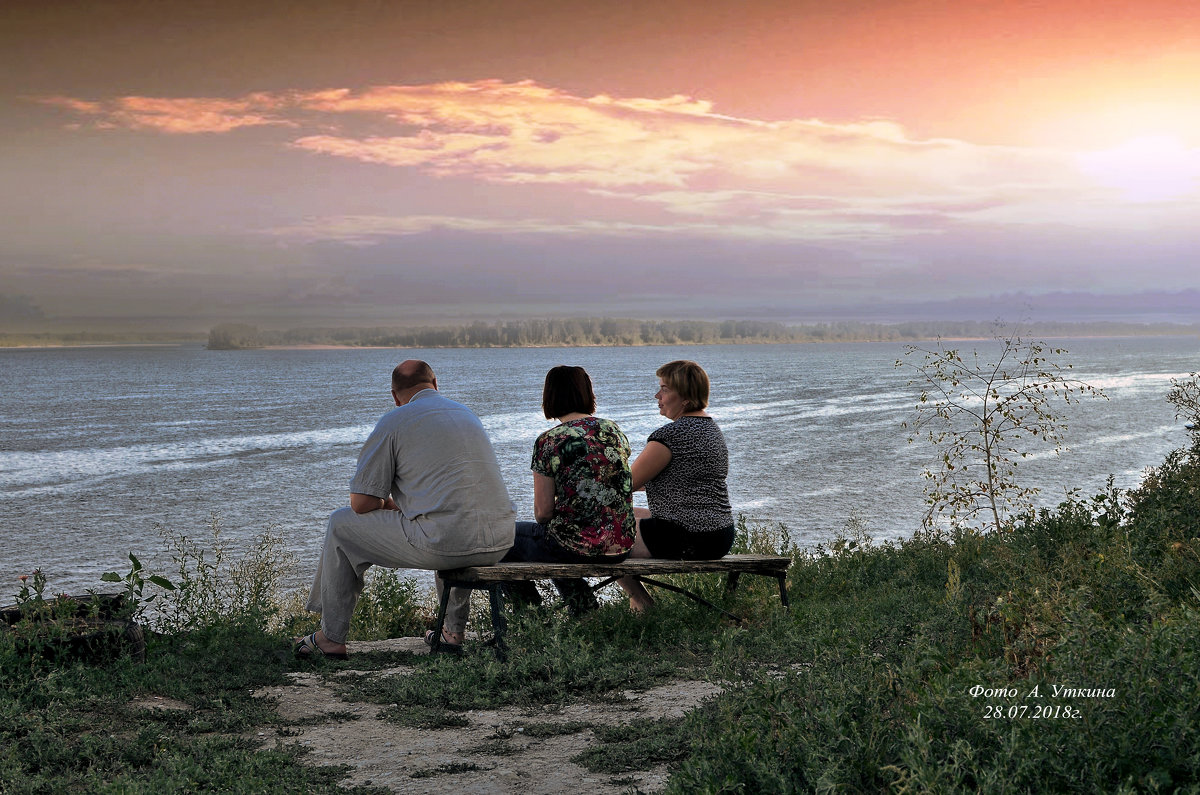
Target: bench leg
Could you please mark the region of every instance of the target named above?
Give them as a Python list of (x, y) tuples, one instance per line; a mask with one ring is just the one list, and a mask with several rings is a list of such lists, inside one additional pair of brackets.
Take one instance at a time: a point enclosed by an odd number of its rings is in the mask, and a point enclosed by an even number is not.
[(741, 572), (731, 572), (727, 574), (726, 589), (726, 593), (733, 593), (736, 589), (739, 583)]
[(503, 662), (507, 657), (507, 648), (504, 636), (507, 628), (507, 622), (502, 610), (503, 604), (503, 593), (501, 583), (496, 583), (488, 587), (493, 629), (493, 637), (492, 641), (495, 647), (497, 658)]
[(789, 608), (790, 606), (788, 599), (786, 584), (786, 574), (782, 574), (777, 576), (779, 587), (781, 601), (784, 608)]
[(437, 653), (441, 651), (444, 623), (448, 607), (448, 603), (451, 590), (449, 583), (445, 583), (443, 587), (436, 624), (433, 630), (433, 642), (431, 648), (431, 653)]

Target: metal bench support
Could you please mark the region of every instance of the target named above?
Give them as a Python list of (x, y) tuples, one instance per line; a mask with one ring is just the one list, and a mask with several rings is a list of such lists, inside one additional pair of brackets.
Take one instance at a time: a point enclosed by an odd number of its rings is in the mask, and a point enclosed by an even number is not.
[(777, 578), (782, 607), (790, 608), (786, 586), (786, 571), (791, 561), (783, 556), (746, 555), (730, 555), (716, 561), (673, 561), (657, 559), (633, 559), (613, 564), (545, 564), (529, 562), (497, 564), (437, 572), (444, 582), (432, 647), (435, 652), (443, 647), (442, 631), (448, 606), (449, 588), (464, 588), (488, 591), (494, 637), (487, 643), (493, 646), (500, 661), (506, 659), (508, 650), (505, 640), (507, 622), (503, 612), (503, 583), (562, 577), (603, 577), (602, 581), (591, 588), (594, 592), (613, 583), (622, 576), (633, 576), (645, 584), (678, 593), (719, 612), (739, 624), (742, 619), (697, 594), (675, 585), (650, 578), (645, 574), (727, 573), (726, 592), (731, 594), (736, 589), (742, 574), (746, 573)]

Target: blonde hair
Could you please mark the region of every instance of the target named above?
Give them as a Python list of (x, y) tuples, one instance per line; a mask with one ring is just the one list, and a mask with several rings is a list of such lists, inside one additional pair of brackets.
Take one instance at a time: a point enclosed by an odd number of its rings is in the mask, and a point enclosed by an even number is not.
[(703, 368), (697, 363), (687, 360), (676, 360), (660, 366), (655, 374), (683, 399), (685, 411), (700, 411), (707, 407), (709, 395), (709, 379)]

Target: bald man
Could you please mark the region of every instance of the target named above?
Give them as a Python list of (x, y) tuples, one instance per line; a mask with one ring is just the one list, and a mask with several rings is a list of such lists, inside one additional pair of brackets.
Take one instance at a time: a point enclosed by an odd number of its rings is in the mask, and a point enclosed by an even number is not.
[[(494, 451), (479, 418), (464, 406), (441, 395), (431, 366), (420, 360), (405, 360), (393, 370), (391, 392), (396, 406), (379, 420), (360, 452), (356, 472), (350, 483), (350, 505), (331, 514), (307, 609), (321, 614), (321, 630), (295, 642), (297, 656), (345, 658), (350, 618), (363, 587), (363, 575), (370, 565), (437, 570), (495, 563), (501, 559), (514, 541), (515, 507), (506, 490)], [(452, 588), (441, 645), (460, 648), (469, 606), (469, 590)]]

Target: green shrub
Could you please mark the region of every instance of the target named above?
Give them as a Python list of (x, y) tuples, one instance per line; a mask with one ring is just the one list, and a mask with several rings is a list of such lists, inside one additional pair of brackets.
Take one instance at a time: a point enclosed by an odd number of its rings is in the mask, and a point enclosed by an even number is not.
[(1023, 514), (1002, 532), (932, 531), (900, 543), (876, 545), (860, 533), (798, 556), (791, 576), (796, 604), (784, 627), (778, 621), (754, 641), (749, 661), (730, 648), (717, 660), (739, 684), (703, 711), (687, 717), (683, 734), (692, 738), (687, 760), (670, 781), (671, 792), (907, 791), (914, 792), (1194, 791), (1200, 779), (1200, 596), (1196, 546), (1200, 464), (1194, 451), (1174, 454), (1130, 496), (1111, 488), (1087, 500), (1073, 496), (1055, 509)]
[(349, 640), (362, 640), (420, 636), (423, 632), (433, 610), (433, 592), (431, 586), (421, 584), (416, 580), (395, 570), (377, 567), (372, 567), (368, 572), (365, 586), (354, 613), (349, 636)]
[[(626, 692), (682, 677), (718, 680), (726, 691), (683, 718), (596, 732), (602, 745), (579, 760), (608, 771), (670, 765), (672, 792), (1046, 792), (1197, 791), (1200, 775), (1200, 455), (1196, 448), (1172, 454), (1129, 495), (1112, 488), (1086, 500), (1073, 494), (1057, 508), (1021, 514), (995, 532), (932, 528), (902, 542), (875, 542), (864, 523), (851, 517), (842, 537), (809, 551), (792, 548), (782, 526), (741, 521), (737, 550), (789, 554), (791, 610), (780, 610), (774, 580), (747, 576), (735, 596), (725, 597), (722, 577), (701, 574), (678, 582), (748, 619), (739, 626), (684, 599), (665, 598), (645, 616), (612, 601), (580, 622), (551, 607), (516, 611), (510, 619), (510, 659), (500, 663), (482, 643), (470, 643), (462, 659), (394, 652), (359, 655), (324, 671), (344, 698), (386, 703), (385, 718), (431, 727), (460, 725), (467, 710), (621, 700)], [(8, 634), (0, 642), (0, 791), (333, 790), (336, 776), (299, 767), (291, 751), (260, 751), (236, 737), (279, 718), (249, 692), (298, 668), (277, 628), (280, 620), (315, 623), (315, 617), (279, 610), (278, 585), (285, 557), (267, 536), (238, 559), (227, 550), (213, 524), (214, 550), (180, 537), (172, 543), (178, 587), (153, 605), (173, 605), (142, 666), (122, 658), (89, 665), (60, 661), (35, 666), (19, 654)], [(356, 638), (417, 634), (433, 610), (431, 591), (391, 570), (371, 572), (353, 624)], [(134, 712), (130, 699), (147, 692), (177, 699), (191, 708), (183, 713)], [(414, 667), (407, 677), (332, 676), (398, 664)], [(487, 626), (486, 599), (476, 599), (472, 621)], [(26, 602), (47, 585), (36, 579), (23, 595)]]

